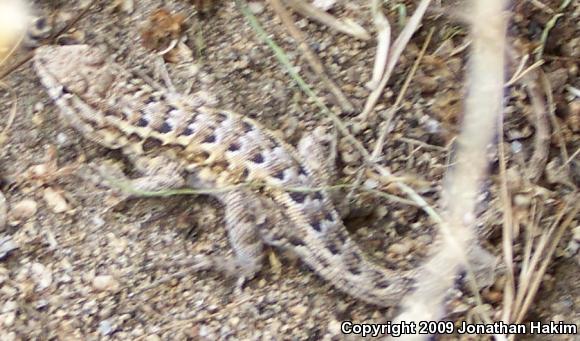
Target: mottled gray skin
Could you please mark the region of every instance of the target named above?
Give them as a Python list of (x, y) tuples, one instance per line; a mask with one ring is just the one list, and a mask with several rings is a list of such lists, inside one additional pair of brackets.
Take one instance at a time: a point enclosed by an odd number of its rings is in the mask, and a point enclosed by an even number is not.
[[(259, 188), (249, 187), (221, 192), (216, 195), (225, 206), (225, 218), (229, 239), (235, 254), (235, 268), (242, 276), (251, 276), (261, 268), (263, 243), (291, 250), (317, 273), (340, 290), (366, 302), (380, 306), (391, 306), (397, 303), (414, 284), (415, 272), (395, 272), (377, 266), (368, 260), (349, 236), (326, 191), (317, 188), (324, 187), (326, 178), (321, 161), (311, 157), (317, 154), (315, 141), (304, 140), (300, 149), (309, 154), (302, 156), (291, 146), (273, 135), (253, 120), (235, 113), (210, 107), (202, 98), (193, 98), (152, 88), (147, 83), (125, 71), (118, 65), (106, 60), (105, 54), (98, 49), (84, 45), (56, 47), (52, 46), (41, 47), (35, 53), (34, 64), (41, 81), (67, 121), (87, 138), (109, 148), (122, 150), (145, 177), (135, 181), (140, 189), (163, 189), (181, 187), (224, 188), (248, 182), (264, 184)], [(295, 187), (319, 189), (305, 192), (287, 190)]]

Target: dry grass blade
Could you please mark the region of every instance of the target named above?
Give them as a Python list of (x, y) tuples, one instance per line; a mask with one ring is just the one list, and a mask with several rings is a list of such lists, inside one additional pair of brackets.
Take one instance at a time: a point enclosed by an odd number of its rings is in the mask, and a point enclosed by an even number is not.
[(372, 37), (363, 27), (352, 21), (340, 20), (329, 14), (317, 8), (302, 0), (286, 0), (289, 6), (293, 8), (297, 12), (311, 19), (319, 22), (334, 30), (351, 36), (358, 39), (364, 40), (368, 40)]
[[(514, 73), (510, 80), (506, 82), (506, 87), (512, 86), (514, 84), (529, 73), (535, 70), (544, 64), (544, 61), (542, 60), (537, 61), (525, 69), (524, 68), (525, 65), (529, 58), (529, 55), (525, 55), (521, 60), (516, 71)], [(514, 53), (511, 53), (511, 55), (515, 55), (515, 51)]]
[(567, 228), (576, 217), (580, 208), (580, 204), (577, 200), (573, 199), (573, 207), (568, 210), (568, 214), (565, 220), (558, 225), (558, 223), (564, 215), (569, 205), (565, 205), (560, 211), (550, 229), (541, 236), (534, 253), (529, 261), (528, 271), (522, 277), (522, 287), (518, 288), (518, 292), (515, 309), (513, 310), (512, 319), (514, 323), (521, 323), (523, 320), (540, 286), (541, 282), (558, 244)]
[(1, 190), (0, 192), (0, 231), (3, 231), (5, 227), (7, 218), (7, 202), (5, 197)]
[(536, 60), (540, 60), (543, 58), (543, 54), (544, 50), (549, 34), (551, 30), (556, 24), (559, 18), (563, 16), (565, 14), (561, 13), (558, 13), (553, 16), (548, 22), (542, 32), (540, 40), (540, 45), (535, 49)]
[[(10, 129), (14, 121), (17, 112), (18, 104), (18, 99), (15, 94), (14, 94), (2, 83), (0, 83), (0, 88), (2, 88), (9, 92), (12, 98), (12, 105), (8, 119), (6, 123), (6, 125), (0, 134), (0, 148), (1, 148), (7, 139), (9, 133), (11, 129)], [(2, 155), (1, 151), (0, 155)]]
[[(504, 79), (504, 61), (506, 34), (506, 22), (502, 14), (505, 5), (503, 0), (498, 0), (483, 2), (475, 0), (471, 2), (473, 16), (471, 22), (471, 34), (473, 39), (468, 84), (469, 89), (463, 126), (457, 141), (458, 147), (457, 162), (451, 173), (447, 173), (448, 179), (442, 196), (448, 210), (444, 216), (445, 220), (439, 232), (436, 252), (420, 270), (416, 291), (402, 301), (403, 313), (397, 317), (396, 322), (404, 321), (439, 320), (442, 314), (442, 305), (447, 291), (453, 284), (457, 271), (467, 265), (468, 275), (472, 272), (467, 263), (466, 250), (474, 250), (474, 208), (480, 184), (486, 173), (487, 165), (486, 150), (496, 133), (497, 123), (502, 111)], [(426, 335), (416, 335), (414, 339), (427, 339)]]
[(506, 158), (504, 149), (503, 128), (503, 122), (501, 118), (497, 120), (500, 130), (498, 145), (500, 180), (500, 196), (503, 207), (502, 234), (503, 262), (506, 268), (506, 281), (503, 290), (503, 308), (501, 320), (505, 323), (509, 323), (511, 313), (515, 299), (514, 254), (513, 248), (514, 238), (513, 234), (514, 230), (513, 215), (513, 210), (510, 198), (511, 198), (508, 187), (507, 180)]
[(340, 89), (327, 75), (323, 65), (320, 60), (307, 44), (305, 36), (295, 24), (289, 13), (284, 7), (280, 0), (268, 0), (270, 4), (288, 30), (289, 34), (295, 39), (299, 47), (303, 52), (312, 69), (322, 81), (329, 90), (334, 96), (344, 112), (354, 112), (354, 107)]
[(411, 18), (391, 47), (386, 68), (378, 87), (371, 92), (365, 104), (363, 111), (358, 118), (363, 121), (366, 121), (368, 116), (373, 109), (382, 93), (399, 58), (410, 39), (419, 26), (424, 15), (431, 1), (429, 0), (422, 0)]

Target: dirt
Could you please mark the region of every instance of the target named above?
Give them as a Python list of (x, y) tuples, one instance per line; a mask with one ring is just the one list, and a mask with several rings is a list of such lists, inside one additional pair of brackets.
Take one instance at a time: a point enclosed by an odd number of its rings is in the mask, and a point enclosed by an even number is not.
[[(0, 149), (0, 190), (7, 202), (0, 201), (0, 340), (83, 340), (314, 339), (335, 340), (349, 338), (339, 332), (342, 320), (364, 323), (390, 321), (398, 308), (383, 309), (363, 303), (338, 292), (289, 255), (271, 250), (263, 270), (239, 290), (235, 280), (218, 273), (187, 271), (195, 254), (221, 254), (229, 252), (220, 205), (209, 197), (140, 198), (119, 202), (113, 190), (99, 181), (91, 165), (114, 161), (130, 175), (132, 168), (121, 155), (82, 139), (78, 133), (65, 125), (38, 80), (29, 61), (3, 79), (9, 91), (0, 91), (1, 131), (7, 126), (14, 94), (18, 99), (16, 116)], [(335, 81), (355, 107), (355, 113), (341, 112), (337, 102), (308, 65), (303, 53), (267, 2), (254, 1), (249, 4), (266, 32), (276, 41), (305, 80), (369, 150), (373, 150), (383, 122), (431, 28), (435, 34), (394, 119), (379, 162), (410, 183), (416, 191), (436, 207), (460, 126), (465, 92), (464, 72), (470, 49), (458, 49), (468, 42), (467, 26), (460, 21), (462, 4), (429, 12), (403, 54), (374, 112), (363, 122), (356, 119), (370, 92), (364, 85), (370, 80), (375, 51), (374, 28), (367, 1), (338, 1), (329, 12), (339, 18), (352, 18), (374, 35), (372, 40), (359, 40), (293, 13), (293, 19), (307, 37), (307, 43), (322, 61), (328, 76)], [(175, 54), (175, 63), (167, 63), (172, 85), (183, 94), (204, 90), (214, 96), (219, 106), (252, 117), (293, 144), (314, 128), (333, 126), (310, 98), (302, 92), (233, 1), (216, 1), (202, 16), (188, 1), (135, 2), (133, 12), (121, 6), (131, 1), (103, 1), (91, 8), (58, 43), (69, 40), (104, 47), (118, 63), (147, 74), (160, 83), (158, 57), (143, 45), (141, 31), (163, 27), (147, 25), (155, 10), (163, 6), (178, 26), (177, 33), (193, 56)], [(480, 243), (501, 262), (503, 222), (499, 186), (506, 176), (514, 209), (523, 230), (537, 222), (537, 235), (548, 230), (564, 206), (565, 199), (578, 198), (579, 166), (578, 161), (580, 109), (578, 67), (580, 58), (579, 3), (572, 1), (562, 13), (545, 42), (542, 69), (551, 85), (554, 107), (547, 161), (536, 181), (525, 180), (537, 130), (528, 92), (520, 82), (506, 89), (503, 138), (508, 167), (507, 175), (500, 173), (497, 146), (490, 148), (490, 173), (478, 208)], [(394, 268), (413, 268), (425, 258), (434, 234), (434, 225), (418, 207), (366, 193), (357, 193), (346, 221), (352, 235), (377, 263)], [(559, 244), (525, 320), (580, 322), (579, 217), (574, 218)], [(501, 320), (506, 269), (499, 265), (490, 286), (481, 290), (482, 306), (465, 284), (451, 290), (447, 305), (448, 319), (460, 323), (482, 308), (494, 320)], [(530, 2), (518, 2), (510, 5), (509, 46), (520, 54), (531, 54), (541, 44), (542, 32), (555, 13)], [(342, 136), (338, 138), (339, 182), (353, 183), (362, 159)], [(62, 0), (32, 6), (38, 16), (55, 16), (57, 28), (81, 13), (79, 8)], [(390, 4), (383, 6), (396, 37), (402, 28), (400, 7)], [(516, 238), (514, 269), (522, 269), (525, 234)], [(22, 47), (11, 61), (25, 57), (32, 49)], [(515, 72), (520, 58), (509, 63), (507, 79)], [(543, 1), (557, 14), (561, 2)], [(396, 196), (405, 197), (386, 185), (380, 188)], [(408, 16), (416, 9), (414, 3), (406, 2)], [(578, 336), (551, 336), (551, 339), (571, 340)], [(569, 158), (563, 160), (564, 147)]]

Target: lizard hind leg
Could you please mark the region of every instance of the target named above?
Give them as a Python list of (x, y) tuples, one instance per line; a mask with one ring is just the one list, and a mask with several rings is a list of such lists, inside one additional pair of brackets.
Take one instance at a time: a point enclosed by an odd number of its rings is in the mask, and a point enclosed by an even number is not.
[(260, 199), (251, 192), (241, 190), (228, 192), (218, 195), (225, 207), (225, 222), (229, 241), (234, 253), (234, 259), (223, 258), (219, 261), (215, 259), (216, 265), (219, 269), (247, 279), (252, 277), (261, 269), (263, 261), (263, 251), (264, 245), (260, 230), (261, 225), (266, 224), (268, 212), (262, 207)]

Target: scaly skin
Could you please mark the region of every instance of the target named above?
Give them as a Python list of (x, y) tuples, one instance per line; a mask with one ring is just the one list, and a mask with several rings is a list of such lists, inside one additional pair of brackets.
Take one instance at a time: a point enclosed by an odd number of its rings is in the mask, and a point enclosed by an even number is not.
[(254, 121), (235, 113), (210, 107), (200, 98), (193, 98), (155, 89), (122, 69), (119, 65), (107, 61), (103, 52), (87, 45), (56, 47), (47, 45), (36, 50), (34, 64), (41, 81), (67, 121), (87, 138), (112, 149), (122, 149), (142, 173), (162, 179), (165, 175), (159, 170), (167, 166), (180, 181), (161, 181), (161, 185), (151, 182), (151, 188), (167, 188), (185, 185), (192, 187), (221, 188), (248, 182), (258, 182), (265, 185), (259, 190), (249, 188), (222, 193), (217, 196), (225, 205), (228, 234), (239, 266), (244, 274), (251, 275), (261, 267), (263, 243), (289, 249), (294, 252), (319, 275), (344, 292), (366, 302), (381, 306), (391, 306), (397, 303), (415, 282), (415, 272), (395, 272), (380, 267), (367, 260), (363, 253), (349, 236), (326, 191), (299, 192), (284, 190), (292, 187), (319, 188), (324, 185), (322, 170), (313, 166), (313, 162), (301, 157), (294, 148), (278, 138)]

